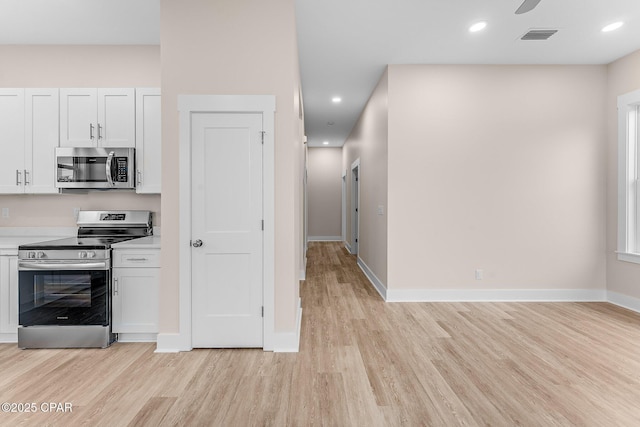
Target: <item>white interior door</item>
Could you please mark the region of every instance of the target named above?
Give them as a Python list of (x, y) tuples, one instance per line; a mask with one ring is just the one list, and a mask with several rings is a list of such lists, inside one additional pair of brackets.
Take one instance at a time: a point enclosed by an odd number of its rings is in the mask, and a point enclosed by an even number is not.
[(355, 166), (352, 170), (352, 240), (352, 254), (359, 254), (359, 209), (360, 211), (359, 202), (359, 166)]
[(192, 343), (192, 347), (263, 347), (263, 282), (262, 225), (263, 215), (262, 164), (262, 113), (197, 113), (192, 115), (192, 208)]

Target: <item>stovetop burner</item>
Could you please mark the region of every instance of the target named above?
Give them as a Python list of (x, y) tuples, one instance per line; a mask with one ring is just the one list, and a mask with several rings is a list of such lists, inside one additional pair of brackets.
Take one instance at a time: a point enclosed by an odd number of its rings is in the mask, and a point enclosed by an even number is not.
[(116, 237), (72, 237), (54, 240), (35, 243), (20, 245), (20, 250), (68, 250), (81, 249), (90, 250), (109, 249), (112, 244), (134, 239), (141, 237), (142, 236), (120, 236)]
[(79, 227), (77, 236), (66, 238), (21, 245), (19, 247), (19, 257), (33, 259), (29, 251), (41, 251), (34, 256), (37, 258), (51, 258), (45, 251), (56, 251), (55, 255), (59, 256), (61, 251), (109, 250), (113, 244), (146, 236), (152, 235), (152, 229), (151, 212), (147, 211), (79, 211), (77, 223)]

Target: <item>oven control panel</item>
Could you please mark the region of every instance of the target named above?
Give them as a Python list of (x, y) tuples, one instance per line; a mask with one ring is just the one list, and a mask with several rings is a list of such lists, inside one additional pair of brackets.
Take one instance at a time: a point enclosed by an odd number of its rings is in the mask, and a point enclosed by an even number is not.
[(110, 250), (79, 250), (18, 250), (18, 256), (19, 260), (29, 261), (34, 263), (43, 262), (55, 262), (67, 260), (71, 261), (76, 260), (90, 260), (94, 261), (110, 259)]
[(27, 251), (26, 257), (29, 259), (40, 259), (47, 258), (46, 254), (42, 251), (29, 251), (28, 253)]
[(78, 254), (78, 258), (83, 259), (91, 259), (96, 257), (96, 255), (95, 251), (80, 251)]

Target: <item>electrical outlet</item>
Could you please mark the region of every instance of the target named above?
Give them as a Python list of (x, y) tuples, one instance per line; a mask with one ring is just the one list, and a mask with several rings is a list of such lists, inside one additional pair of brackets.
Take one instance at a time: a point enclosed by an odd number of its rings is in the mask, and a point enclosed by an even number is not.
[(476, 269), (475, 272), (475, 279), (478, 280), (483, 280), (483, 270), (481, 269)]
[(384, 206), (382, 205), (378, 205), (377, 210), (377, 214), (380, 215), (384, 215)]
[(9, 218), (9, 208), (4, 207), (6, 208), (2, 208), (2, 218), (6, 219)]

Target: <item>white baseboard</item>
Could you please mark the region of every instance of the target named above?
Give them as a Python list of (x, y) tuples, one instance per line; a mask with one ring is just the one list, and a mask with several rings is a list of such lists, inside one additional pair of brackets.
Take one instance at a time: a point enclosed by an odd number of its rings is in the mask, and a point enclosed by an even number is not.
[(357, 264), (371, 283), (377, 291), (386, 302), (387, 299), (388, 291), (384, 284), (381, 282), (373, 272), (360, 257), (357, 257)]
[(292, 332), (281, 333), (275, 332), (274, 335), (274, 341), (273, 352), (291, 352), (295, 353), (299, 352), (302, 314), (301, 300), (299, 298), (298, 306), (296, 324), (296, 330)]
[(190, 348), (182, 348), (184, 347), (182, 343), (183, 340), (181, 334), (177, 333), (159, 333), (157, 336), (157, 344), (156, 348), (155, 353), (175, 353), (183, 351), (190, 351)]
[(17, 332), (15, 333), (0, 333), (0, 343), (17, 343), (18, 339), (17, 338)]
[(640, 313), (640, 299), (621, 294), (611, 291), (607, 291), (607, 300), (608, 302), (621, 307)]
[(306, 272), (307, 258), (305, 255), (302, 268), (300, 271), (299, 281), (300, 280), (306, 280)]
[(345, 247), (349, 253), (353, 255), (353, 252), (351, 247), (347, 241), (343, 242), (345, 243)]
[(118, 342), (126, 343), (143, 342), (157, 342), (157, 333), (118, 333)]
[(386, 302), (524, 302), (528, 301), (561, 302), (607, 302), (607, 294), (605, 290), (578, 289), (530, 289), (526, 290), (512, 289), (488, 289), (484, 290), (460, 289), (428, 289), (402, 290), (388, 289), (386, 295)]
[(338, 241), (342, 241), (342, 237), (340, 236), (308, 236), (307, 239), (309, 242), (314, 241), (322, 241), (329, 242)]

